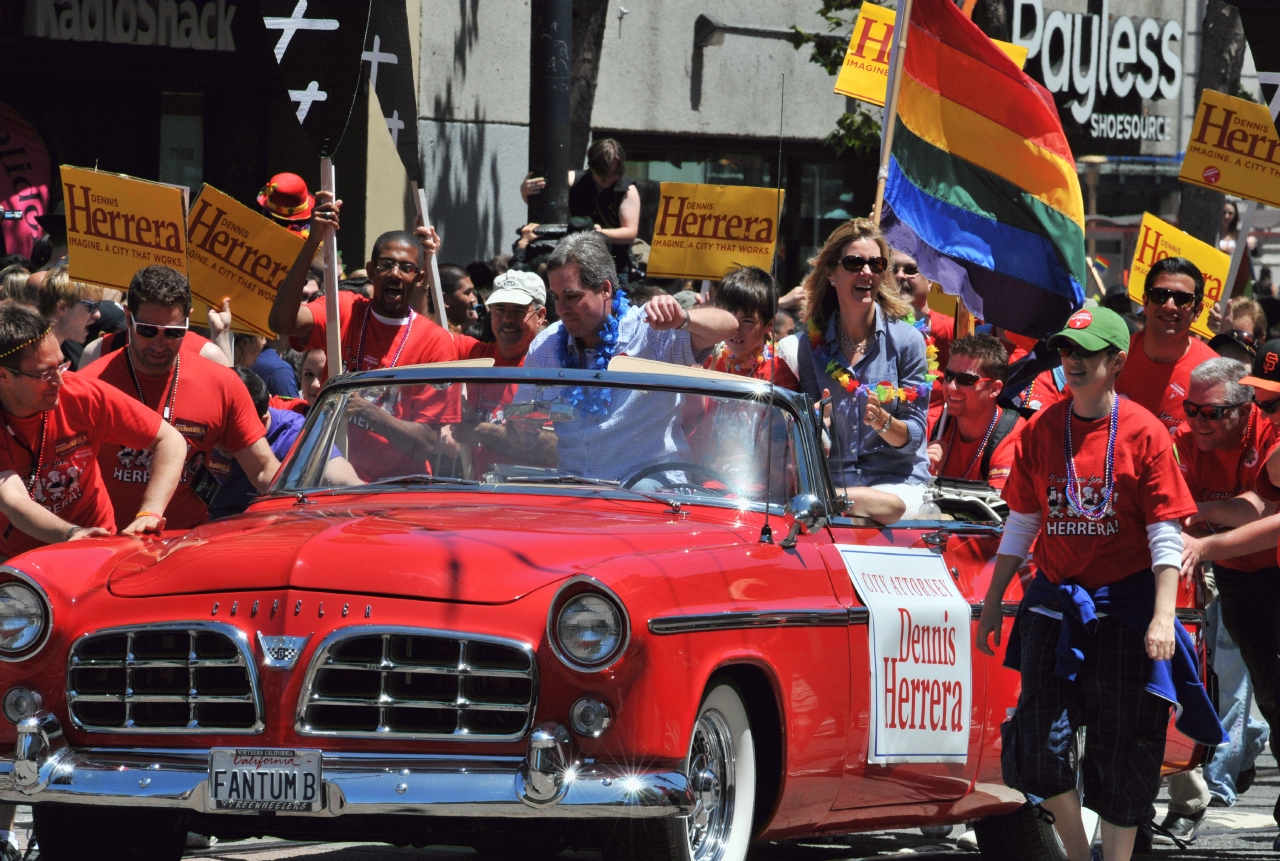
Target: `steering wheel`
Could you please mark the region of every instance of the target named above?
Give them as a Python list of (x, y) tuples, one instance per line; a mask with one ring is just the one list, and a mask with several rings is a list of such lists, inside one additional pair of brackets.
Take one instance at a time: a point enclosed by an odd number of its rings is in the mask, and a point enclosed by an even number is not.
[[(683, 490), (717, 496), (722, 498), (734, 494), (728, 481), (717, 472), (705, 466), (691, 462), (677, 461), (670, 461), (650, 464), (642, 468), (623, 481), (621, 487), (632, 488), (640, 481), (654, 474), (673, 471), (683, 471), (693, 482), (679, 482), (663, 485), (667, 489)], [(698, 478), (721, 484), (722, 488), (707, 487), (702, 484), (694, 483)]]

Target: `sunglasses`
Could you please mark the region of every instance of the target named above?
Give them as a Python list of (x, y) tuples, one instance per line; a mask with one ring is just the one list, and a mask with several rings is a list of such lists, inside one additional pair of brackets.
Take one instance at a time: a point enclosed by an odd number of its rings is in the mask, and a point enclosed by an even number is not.
[(1280, 397), (1266, 402), (1259, 402), (1255, 396), (1252, 401), (1254, 405), (1268, 415), (1274, 415), (1280, 408)]
[(894, 272), (900, 272), (907, 276), (914, 276), (920, 273), (917, 265), (901, 264), (894, 266)]
[(1056, 350), (1063, 359), (1067, 359), (1074, 356), (1084, 360), (1090, 359), (1103, 351), (1094, 351), (1085, 349), (1075, 344), (1060, 347)]
[(52, 383), (57, 381), (71, 366), (71, 362), (64, 362), (53, 368), (47, 369), (39, 373), (29, 373), (11, 368), (6, 369), (12, 373), (39, 380), (45, 383)]
[(95, 300), (79, 299), (78, 303), (85, 306), (91, 314), (99, 310), (99, 301)]
[(1177, 308), (1188, 308), (1196, 302), (1195, 294), (1191, 292), (1170, 290), (1171, 289), (1154, 287), (1146, 291), (1144, 300), (1158, 306), (1164, 306), (1171, 298)]
[(1220, 420), (1227, 412), (1247, 404), (1249, 402), (1243, 402), (1225, 405), (1201, 405), (1188, 400), (1183, 400), (1183, 407), (1188, 419), (1200, 416), (1215, 421)]
[(411, 276), (416, 275), (419, 270), (417, 263), (396, 260), (388, 258), (380, 258), (375, 264), (376, 268), (382, 272), (388, 272), (398, 268), (401, 272)]
[(864, 267), (869, 267), (873, 274), (883, 274), (888, 266), (888, 261), (883, 257), (864, 258), (860, 256), (849, 255), (842, 258), (840, 262), (842, 267), (847, 271), (853, 273), (860, 273)]
[(990, 380), (993, 378), (983, 377), (975, 374), (964, 372), (954, 372), (950, 370), (945, 370), (943, 374), (944, 383), (955, 383), (959, 386), (964, 387), (971, 387), (981, 380)]
[(135, 334), (144, 339), (155, 339), (162, 331), (166, 340), (176, 341), (184, 337), (188, 330), (188, 325), (176, 326), (160, 326), (149, 324), (139, 323), (135, 320), (130, 324)]

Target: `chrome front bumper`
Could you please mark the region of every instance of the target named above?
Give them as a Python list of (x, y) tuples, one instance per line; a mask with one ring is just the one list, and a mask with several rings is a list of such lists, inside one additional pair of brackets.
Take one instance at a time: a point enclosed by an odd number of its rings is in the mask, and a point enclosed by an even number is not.
[[(695, 806), (687, 776), (677, 771), (629, 770), (589, 763), (574, 763), (568, 753), (569, 734), (557, 724), (543, 724), (531, 734), (527, 757), (354, 754), (323, 754), (324, 809), (317, 813), (287, 815), (328, 816), (371, 814), (405, 814), (462, 817), (611, 818), (686, 817)], [(44, 713), (20, 722), (14, 757), (0, 757), (0, 802), (27, 804), (47, 802), (181, 809), (224, 815), (251, 815), (256, 812), (214, 810), (208, 795), (209, 757), (208, 750), (69, 748), (63, 742), (60, 724), (52, 714)]]

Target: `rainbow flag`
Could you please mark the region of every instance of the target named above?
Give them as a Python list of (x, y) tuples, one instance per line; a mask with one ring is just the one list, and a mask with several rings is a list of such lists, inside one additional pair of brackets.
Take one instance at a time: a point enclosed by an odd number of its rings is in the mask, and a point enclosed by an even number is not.
[(881, 225), (891, 245), (915, 256), (925, 274), (951, 294), (961, 296), (972, 313), (988, 322), (1027, 336), (1042, 337), (1059, 330), (1084, 300), (1083, 285), (1087, 277), (1084, 208), (1075, 165), (1051, 94), (1023, 72), (949, 0), (915, 0), (910, 22)]

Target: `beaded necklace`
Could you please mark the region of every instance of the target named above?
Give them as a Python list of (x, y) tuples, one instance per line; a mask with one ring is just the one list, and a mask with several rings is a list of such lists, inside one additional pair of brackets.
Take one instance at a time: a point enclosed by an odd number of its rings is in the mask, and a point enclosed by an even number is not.
[(42, 467), (46, 444), (47, 428), (49, 411), (43, 411), (41, 415), (40, 438), (38, 453), (32, 453), (26, 446), (19, 442), (16, 434), (8, 419), (7, 412), (5, 419), (6, 430), (15, 443), (27, 450), (29, 454), (33, 454), (33, 465), (31, 474), (26, 483), (27, 494), (34, 499), (34, 486)]
[[(365, 341), (372, 309), (372, 301), (366, 304), (366, 311), (364, 316), (358, 341), (356, 353), (352, 360), (348, 361), (347, 371), (358, 371), (360, 363), (364, 356)], [(408, 322), (405, 326), (398, 346), (389, 367), (395, 368), (409, 337), (416, 315), (414, 311), (410, 308)]]
[(764, 379), (759, 375), (773, 359), (774, 355), (771, 342), (765, 341), (754, 358), (747, 361), (741, 361), (734, 357), (723, 344), (717, 346), (715, 355), (708, 366), (715, 371), (722, 368), (725, 373), (746, 377)]
[[(979, 446), (972, 456), (960, 478), (968, 479), (971, 471), (980, 458), (997, 426), (1001, 411), (997, 408)], [(946, 444), (946, 453), (938, 471), (938, 475), (946, 475), (946, 469), (958, 431), (959, 422), (953, 420)]]
[[(161, 404), (163, 408), (161, 415), (166, 422), (172, 423), (176, 407), (176, 396), (180, 371), (180, 352), (175, 358), (173, 378), (167, 398), (162, 399)], [(147, 405), (146, 398), (137, 375), (128, 345), (125, 349), (126, 363), (139, 398), (143, 404)]]
[(1105, 471), (1105, 485), (1098, 503), (1092, 506), (1084, 506), (1080, 500), (1080, 489), (1074, 459), (1074, 450), (1071, 427), (1073, 411), (1069, 410), (1065, 421), (1064, 446), (1066, 465), (1066, 495), (1070, 512), (1092, 521), (1100, 520), (1113, 513), (1111, 506), (1114, 484), (1114, 451), (1118, 428), (1119, 397), (1113, 394), (1113, 404), (1110, 414)]
[[(606, 371), (609, 363), (616, 353), (618, 342), (619, 322), (630, 306), (622, 292), (615, 289), (611, 307), (598, 333), (599, 342), (590, 370)], [(601, 419), (607, 417), (611, 403), (612, 389), (593, 387), (585, 391), (583, 386), (575, 386), (564, 390), (563, 399), (573, 408), (581, 404), (589, 416)], [(562, 322), (556, 343), (558, 363), (561, 367), (585, 369), (586, 348), (575, 339), (574, 356), (569, 353), (569, 335)]]

